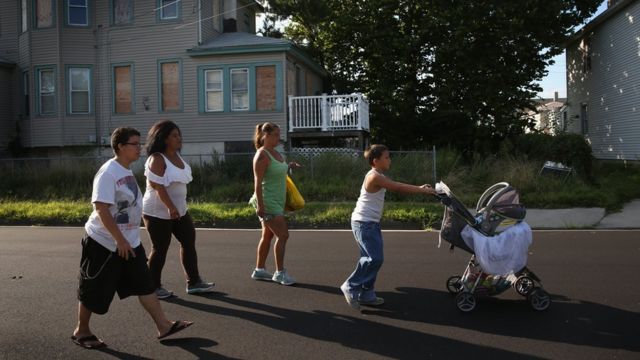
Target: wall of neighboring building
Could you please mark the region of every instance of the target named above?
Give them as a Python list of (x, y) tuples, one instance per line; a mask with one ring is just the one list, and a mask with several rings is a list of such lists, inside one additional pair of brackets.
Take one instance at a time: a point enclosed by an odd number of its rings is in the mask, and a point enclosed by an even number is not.
[[(635, 22), (640, 18), (640, 2), (635, 1), (625, 8), (620, 10), (587, 34), (583, 42), (581, 38), (567, 47), (567, 100), (568, 104), (567, 129), (572, 132), (583, 133), (590, 142), (595, 158), (616, 160), (614, 159), (640, 160), (640, 85), (640, 59), (638, 52), (640, 32)], [(588, 45), (588, 56), (584, 54), (584, 45)]]
[[(18, 118), (18, 113), (20, 97), (19, 76), (20, 71), (16, 65), (8, 64), (4, 65), (0, 64), (0, 153), (3, 153), (5, 148), (15, 135), (15, 125)], [(18, 23), (19, 15), (18, 9), (16, 5), (16, 1), (4, 1), (0, 3), (0, 58), (8, 62), (17, 63), (19, 58), (17, 38), (20, 24)]]

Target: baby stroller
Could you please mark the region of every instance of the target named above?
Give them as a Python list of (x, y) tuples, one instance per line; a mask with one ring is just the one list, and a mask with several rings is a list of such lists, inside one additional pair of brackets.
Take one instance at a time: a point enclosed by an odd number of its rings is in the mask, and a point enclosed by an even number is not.
[(520, 204), (518, 191), (505, 182), (498, 183), (488, 188), (481, 196), (476, 207), (476, 216), (472, 215), (443, 182), (439, 182), (436, 186), (437, 197), (445, 207), (440, 235), (440, 239), (449, 242), (451, 251), (457, 247), (472, 254), (467, 266), (462, 275), (451, 276), (446, 283), (448, 291), (455, 295), (455, 303), (460, 311), (469, 312), (475, 310), (478, 296), (495, 296), (513, 287), (519, 295), (526, 297), (532, 308), (538, 311), (546, 310), (550, 305), (550, 296), (544, 290), (540, 280), (526, 265), (527, 249), (531, 242), (531, 229), (523, 220), (526, 214), (525, 208)]

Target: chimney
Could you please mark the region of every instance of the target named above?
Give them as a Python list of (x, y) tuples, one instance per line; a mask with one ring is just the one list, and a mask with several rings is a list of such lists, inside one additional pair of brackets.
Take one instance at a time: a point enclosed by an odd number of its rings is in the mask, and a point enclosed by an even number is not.
[(556, 90), (554, 93), (554, 102), (558, 102), (559, 101), (558, 98), (558, 93)]
[(223, 32), (226, 33), (237, 32), (237, 28), (236, 19), (230, 18), (226, 19), (224, 19), (223, 24)]

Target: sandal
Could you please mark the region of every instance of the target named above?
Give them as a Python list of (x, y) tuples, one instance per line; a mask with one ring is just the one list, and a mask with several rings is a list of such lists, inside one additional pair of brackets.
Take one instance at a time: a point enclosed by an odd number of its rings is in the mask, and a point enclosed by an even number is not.
[(164, 334), (157, 337), (158, 341), (159, 340), (163, 339), (180, 331), (185, 329), (190, 326), (193, 325), (193, 322), (177, 320), (173, 324), (169, 330)]

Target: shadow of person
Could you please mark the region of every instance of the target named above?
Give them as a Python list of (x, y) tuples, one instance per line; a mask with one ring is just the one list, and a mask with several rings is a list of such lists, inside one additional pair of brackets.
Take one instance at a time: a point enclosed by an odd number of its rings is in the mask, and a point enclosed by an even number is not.
[(534, 311), (524, 297), (515, 300), (492, 297), (479, 298), (476, 309), (471, 313), (462, 313), (456, 307), (453, 296), (447, 292), (421, 288), (399, 287), (396, 292), (381, 292), (377, 294), (385, 299), (385, 304), (378, 309), (368, 308), (362, 313), (407, 321), (450, 326), (513, 337), (517, 337), (612, 349), (623, 349), (631, 351), (640, 351), (640, 343), (637, 332), (640, 321), (640, 313), (633, 312), (587, 301), (566, 298), (562, 296), (551, 295), (553, 303), (548, 310), (542, 312)]
[[(358, 315), (347, 315), (318, 310), (310, 312), (300, 311), (277, 307), (267, 304), (223, 296), (218, 296), (215, 304), (196, 302), (181, 298), (173, 299), (174, 303), (204, 312), (246, 320), (279, 331), (287, 332), (319, 341), (337, 343), (349, 348), (393, 358), (454, 358), (473, 357), (480, 353), (488, 358), (497, 359), (538, 359), (538, 357), (500, 349), (478, 345), (455, 339), (435, 335), (414, 330), (381, 323), (365, 319)], [(323, 291), (331, 289), (332, 294), (339, 290), (332, 287), (321, 287)]]
[(118, 359), (127, 360), (152, 360), (152, 358), (149, 358), (141, 356), (131, 354), (119, 351), (109, 347), (103, 347), (105, 348), (96, 349), (96, 351), (99, 351), (112, 356)]
[(219, 345), (216, 341), (204, 338), (196, 338), (192, 337), (190, 338), (182, 338), (162, 340), (160, 343), (163, 345), (168, 346), (178, 347), (182, 349), (190, 352), (195, 355), (199, 359), (234, 359), (236, 358), (227, 357), (204, 349), (209, 348)]

